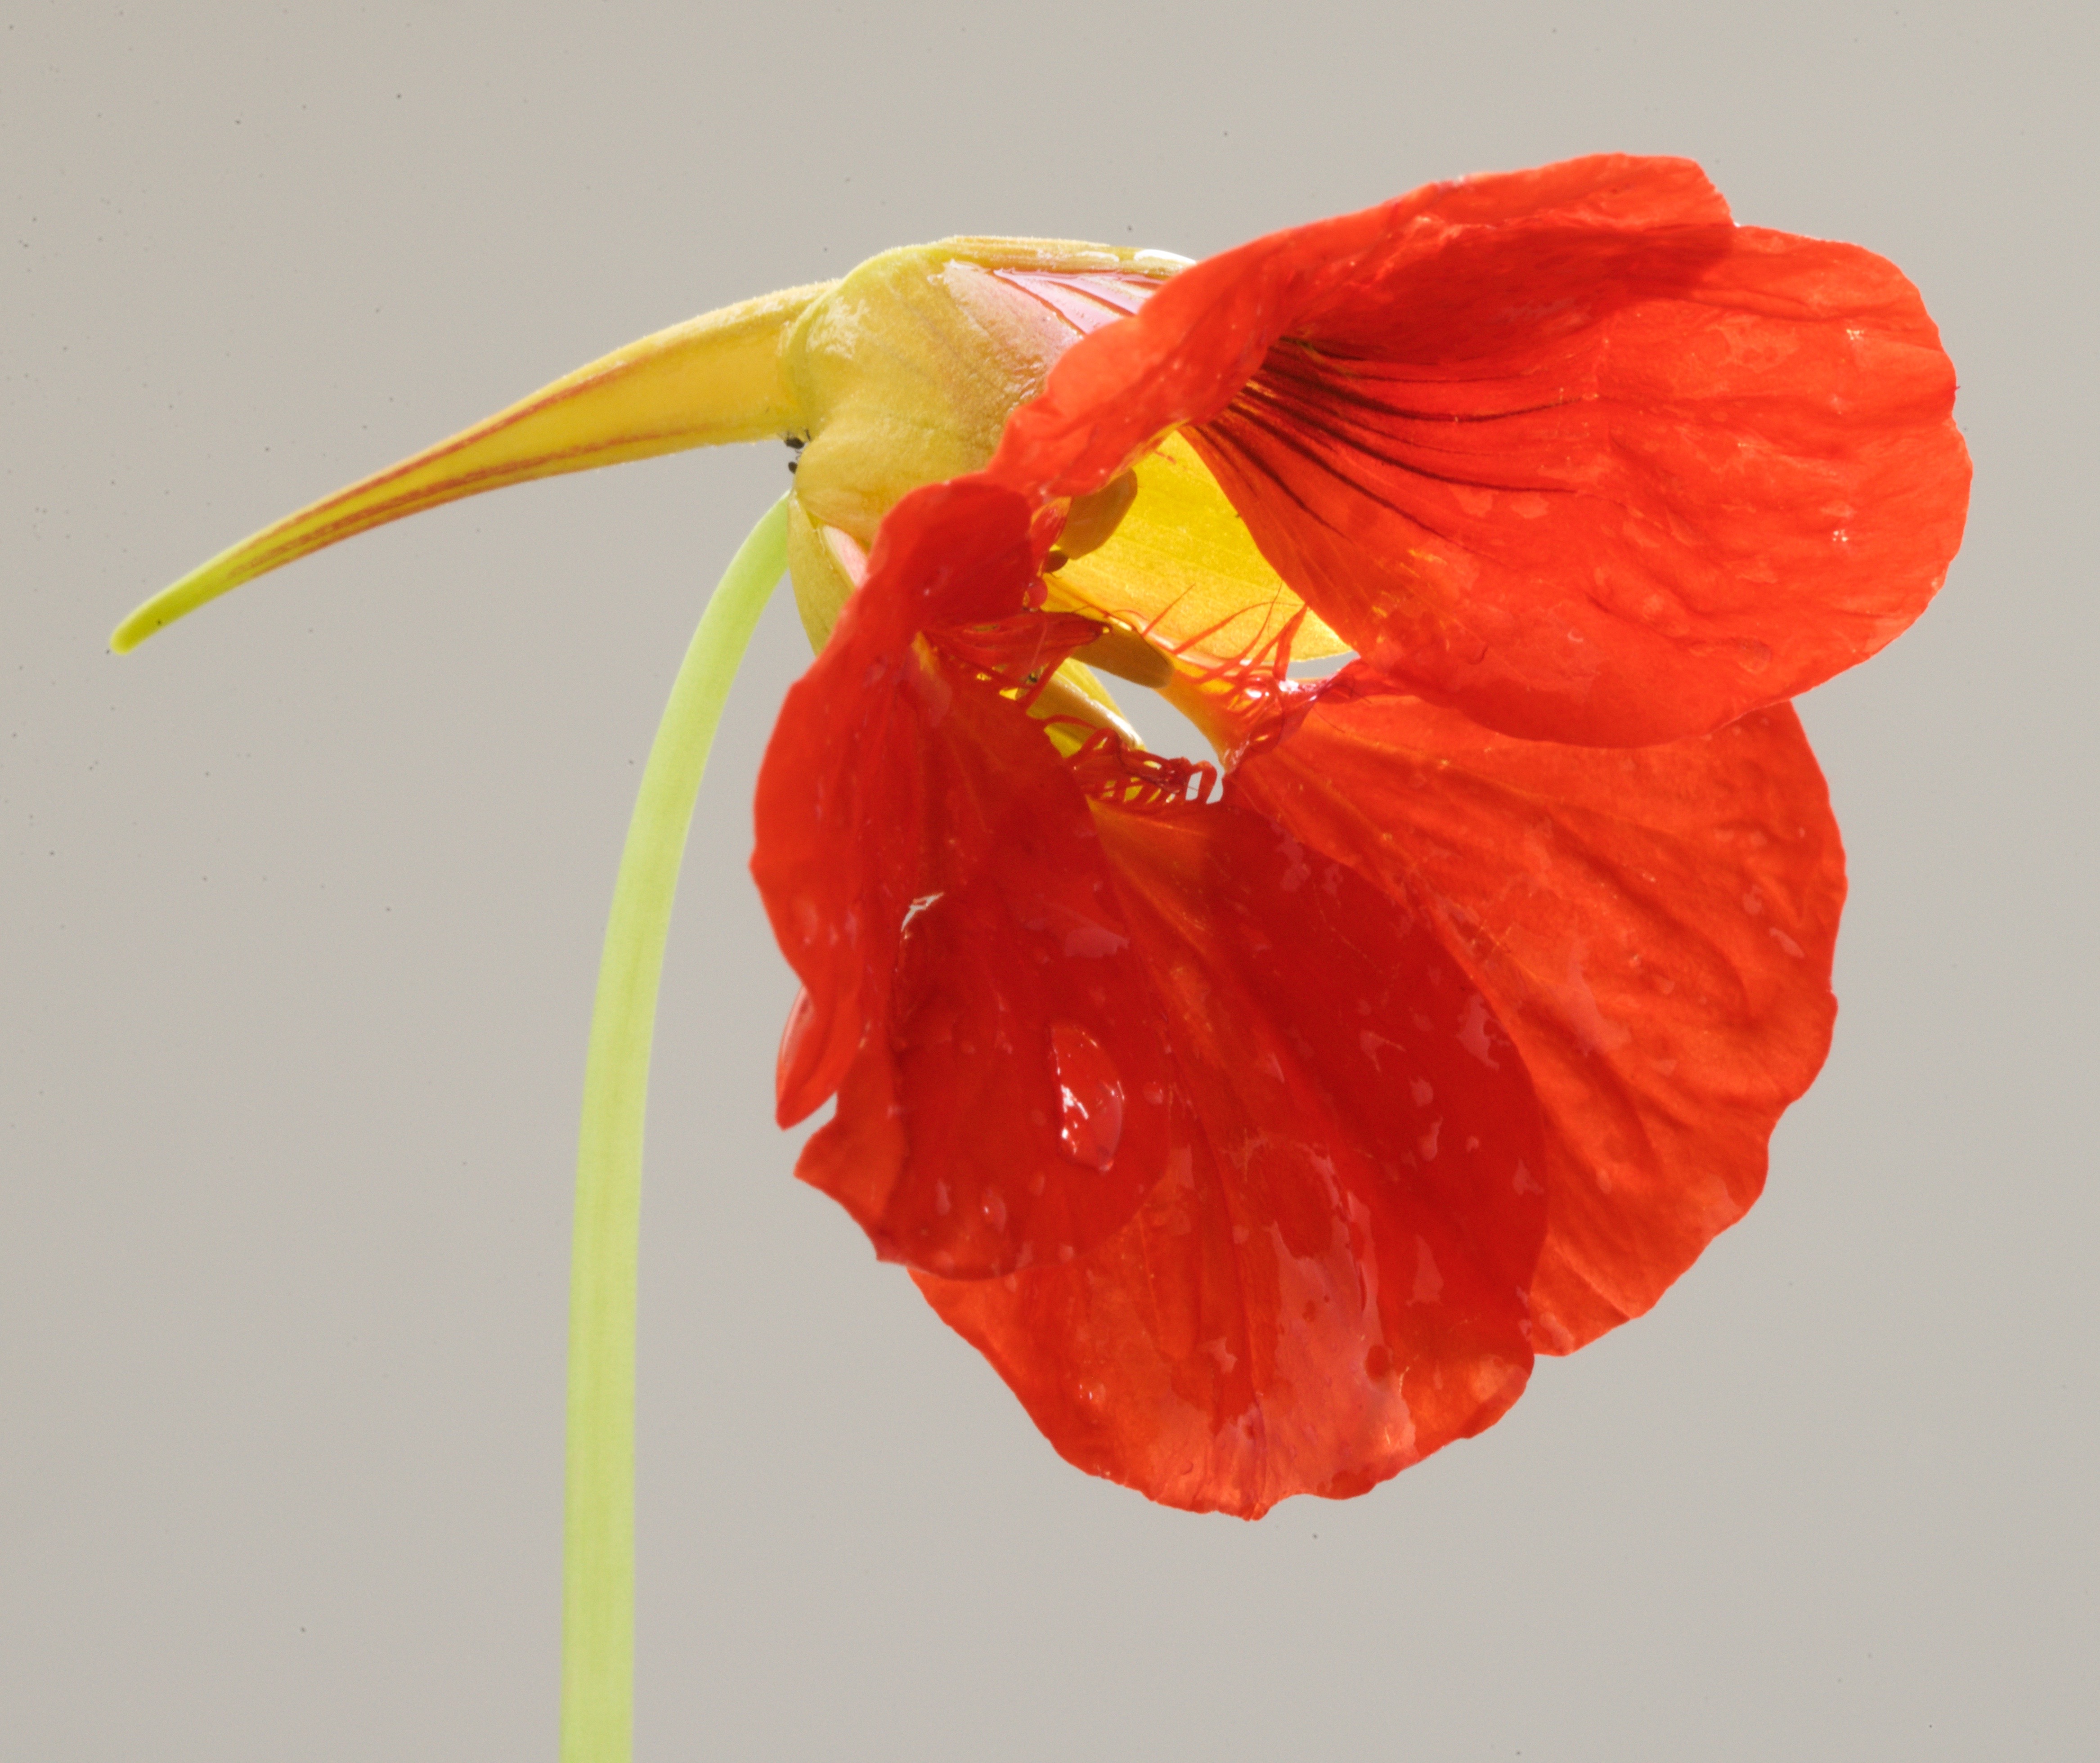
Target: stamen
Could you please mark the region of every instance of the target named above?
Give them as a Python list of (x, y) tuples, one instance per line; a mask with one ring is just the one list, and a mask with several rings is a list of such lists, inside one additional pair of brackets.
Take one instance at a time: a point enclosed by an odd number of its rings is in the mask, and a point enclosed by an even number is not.
[(1099, 490), (1073, 500), (1066, 512), (1064, 526), (1057, 538), (1056, 551), (1062, 562), (1087, 555), (1107, 542), (1129, 510), (1139, 491), (1135, 472), (1125, 471)]
[(1101, 634), (1077, 653), (1089, 667), (1158, 690), (1171, 681), (1174, 669), (1169, 656), (1148, 641), (1141, 631), (1128, 619), (1111, 614), (1104, 624)]

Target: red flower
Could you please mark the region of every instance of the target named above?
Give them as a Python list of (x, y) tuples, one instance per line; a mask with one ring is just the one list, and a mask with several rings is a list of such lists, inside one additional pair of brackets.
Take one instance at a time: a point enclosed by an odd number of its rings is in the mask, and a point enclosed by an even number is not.
[[(1951, 419), (1952, 373), (1914, 290), (1890, 265), (1857, 249), (1732, 226), (1719, 196), (1687, 162), (1605, 157), (1446, 186), (1259, 241), (1192, 267), (1065, 352), (982, 469), (910, 492), (889, 511), (831, 641), (787, 700), (760, 782), (755, 870), (782, 945), (805, 984), (780, 1058), (783, 1122), (838, 1100), (801, 1162), (995, 1365), (1068, 1459), (1172, 1504), (1256, 1515), (1290, 1493), (1353, 1494), (1499, 1417), (1524, 1387), (1535, 1351), (1567, 1352), (1646, 1307), (1759, 1192), (1770, 1129), (1824, 1056), (1842, 857), (1819, 772), (1786, 699), (1874, 651), (1922, 610), (1959, 543), (1969, 468)], [(1046, 681), (1073, 655), (1159, 685), (1211, 736), (1224, 772), (1137, 751), (1105, 721), (1046, 718)], [(1223, 493), (1268, 565), (1219, 563), (1235, 531), (1175, 500)], [(1359, 657), (1327, 681), (1288, 677), (1308, 641)], [(1046, 277), (1048, 302), (1102, 295)]]
[[(1564, 1353), (1648, 1307), (1761, 1188), (1769, 1130), (1824, 1057), (1842, 861), (1820, 777), (1786, 700), (1873, 651), (1917, 615), (1958, 544), (1968, 483), (1948, 362), (1913, 289), (1888, 264), (1857, 249), (1738, 227), (1695, 166), (1609, 156), (1428, 189), (1171, 271), (1161, 253), (978, 239), (884, 253), (842, 279), (714, 311), (604, 357), (472, 429), (263, 530), (163, 591), (118, 628), (120, 650), (240, 582), (383, 521), (509, 483), (704, 444), (781, 436), (802, 452), (793, 492), (759, 530), (783, 544), (818, 659), (788, 699), (761, 782), (755, 871), (803, 986), (779, 1065), (784, 1122), (838, 1100), (801, 1162), (995, 1365), (1067, 1457), (1171, 1502), (1255, 1514), (1293, 1492), (1356, 1492), (1506, 1409), (1540, 1350)], [(1145, 753), (1088, 667), (1161, 689), (1207, 732), (1218, 765)], [(1291, 659), (1355, 652), (1331, 679), (1292, 680)]]

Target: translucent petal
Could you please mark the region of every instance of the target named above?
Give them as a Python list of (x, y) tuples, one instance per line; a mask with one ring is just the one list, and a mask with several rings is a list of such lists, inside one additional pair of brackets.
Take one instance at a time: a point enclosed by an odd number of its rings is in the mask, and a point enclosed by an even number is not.
[(1829, 980), (1844, 884), (1842, 849), (1820, 771), (1789, 707), (1756, 713), (1706, 736), (1660, 747), (1621, 751), (1524, 741), (1485, 729), (1449, 711), (1386, 694), (1351, 699), (1346, 674), (1286, 739), (1246, 761), (1230, 790), (1423, 913), (1507, 1028), (1537, 1088), (1544, 1114), (1550, 1227), (1533, 1294), (1541, 1350), (1567, 1351), (1647, 1307), (1762, 1191), (1771, 1126), (1821, 1066), (1835, 1011)]

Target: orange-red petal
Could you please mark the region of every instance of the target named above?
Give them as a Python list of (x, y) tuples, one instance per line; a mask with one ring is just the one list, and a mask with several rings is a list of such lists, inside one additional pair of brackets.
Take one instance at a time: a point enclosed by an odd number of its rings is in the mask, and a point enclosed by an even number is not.
[(754, 870), (782, 944), (805, 985), (782, 1050), (779, 1101), (783, 1123), (804, 1117), (836, 1090), (838, 1112), (806, 1144), (798, 1173), (846, 1205), (885, 1256), (963, 1276), (982, 1276), (1087, 1249), (1128, 1220), (1165, 1162), (1169, 1125), (1155, 1003), (1133, 954), (1081, 788), (1038, 724), (999, 690), (1004, 670), (1055, 665), (1098, 625), (1021, 607), (1030, 572), (1026, 509), (1007, 492), (968, 485), (919, 492), (885, 526), (865, 590), (850, 601), (830, 644), (788, 698), (760, 778)]
[(924, 736), (915, 766), (926, 814), (920, 829), (884, 828), (876, 839), (916, 844), (920, 893), (907, 909), (885, 1008), (870, 1020), (839, 1091), (836, 1114), (805, 1145), (797, 1174), (846, 1205), (887, 1257), (958, 1276), (978, 1277), (1083, 1252), (1126, 1223), (1167, 1162), (1177, 1131), (1160, 1012), (1136, 954), (1085, 802), (1041, 730), (1004, 700), (964, 685)]
[(1648, 744), (1701, 732), (1803, 690), (1872, 653), (1914, 619), (1943, 580), (1965, 515), (1969, 462), (1951, 417), (1954, 377), (1916, 291), (1890, 264), (1859, 249), (1732, 226), (1719, 196), (1688, 161), (1608, 156), (1420, 190), (1379, 208), (1271, 236), (1183, 271), (1133, 318), (1075, 345), (1052, 373), (1044, 395), (1011, 418), (991, 473), (1026, 494), (1072, 495), (1095, 488), (1167, 430), (1185, 427), (1285, 580), (1394, 682), (1509, 732), (1592, 744)]
[(1414, 914), (1260, 816), (1215, 804), (1095, 811), (1132, 934), (1159, 998), (1179, 1135), (1158, 1183), (1131, 1223), (1086, 1255), (989, 1280), (918, 1280), (938, 1311), (987, 1355), (1061, 1454), (1171, 1505), (1255, 1516), (1290, 1494), (1352, 1495), (1498, 1417), (1521, 1391), (1532, 1360), (1525, 1291), (1544, 1219), (1535, 1110), (1525, 1075), (1486, 1003)]
[(1249, 758), (1229, 791), (1418, 908), (1504, 1022), (1538, 1090), (1544, 1121), (1549, 1227), (1532, 1292), (1539, 1348), (1565, 1352), (1644, 1309), (1762, 1190), (1771, 1127), (1820, 1067), (1835, 1011), (1828, 982), (1844, 886), (1842, 850), (1819, 769), (1790, 707), (1760, 712), (1704, 737), (1642, 750), (1597, 750), (1501, 736), (1447, 710), (1389, 695), (1352, 696), (1346, 675), (1285, 740)]

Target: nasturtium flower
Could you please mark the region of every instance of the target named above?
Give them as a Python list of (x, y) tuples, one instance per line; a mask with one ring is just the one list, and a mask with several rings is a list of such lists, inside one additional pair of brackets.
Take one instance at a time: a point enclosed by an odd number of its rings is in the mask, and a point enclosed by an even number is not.
[[(840, 1199), (1004, 1377), (1065, 1456), (1171, 1503), (1254, 1514), (1291, 1492), (1353, 1493), (1504, 1412), (1540, 1351), (1566, 1352), (1643, 1309), (1760, 1191), (1771, 1126), (1826, 1051), (1843, 861), (1820, 776), (1786, 699), (1874, 650), (1922, 610), (1957, 545), (1967, 487), (1948, 364), (1914, 291), (1890, 266), (1857, 249), (1740, 228), (1692, 165), (1608, 158), (1427, 189), (1373, 210), (1274, 236), (1193, 267), (1065, 353), (982, 470), (913, 492), (887, 516), (856, 600), (783, 710), (760, 786), (756, 874), (805, 991), (782, 1054), (783, 1119), (838, 1097), (801, 1172)], [(1224, 774), (1145, 754), (1112, 727), (1043, 739), (1023, 707), (1070, 655), (1158, 686), (1209, 735)], [(1059, 515), (1136, 490), (1105, 540), (1061, 557)], [(1305, 636), (1357, 658), (1327, 679), (1290, 677)]]
[[(1255, 1516), (1291, 1493), (1355, 1494), (1506, 1412), (1542, 1352), (1566, 1353), (1646, 1308), (1759, 1193), (1772, 1126), (1827, 1051), (1843, 857), (1820, 773), (1787, 700), (1875, 651), (1922, 610), (1958, 546), (1969, 481), (1948, 361), (1915, 290), (1891, 265), (1857, 248), (1744, 227), (1687, 161), (1606, 156), (1431, 187), (1201, 262), (1057, 242), (954, 239), (664, 332), (236, 548), (134, 616), (119, 646), (234, 583), (379, 521), (502, 483), (712, 442), (779, 437), (796, 450), (787, 557), (816, 660), (787, 697), (760, 777), (753, 873), (801, 990), (779, 1049), (778, 1113), (789, 1124), (834, 1104), (799, 1163), (991, 1363), (1068, 1460), (1173, 1505)], [(1148, 752), (1101, 677), (1162, 693), (1209, 740), (1205, 760)]]

